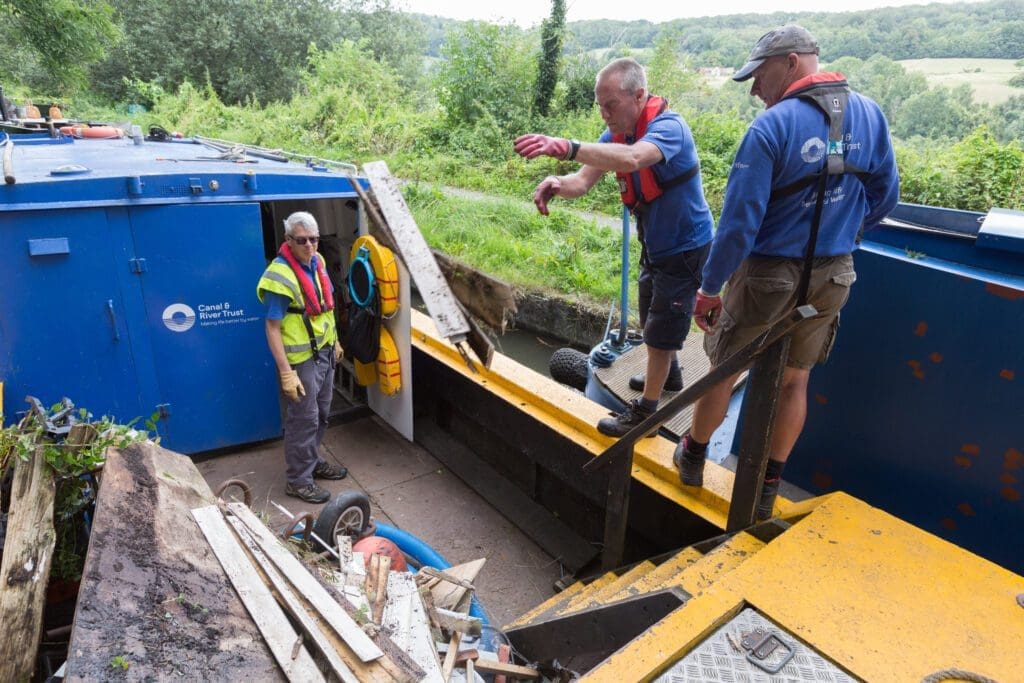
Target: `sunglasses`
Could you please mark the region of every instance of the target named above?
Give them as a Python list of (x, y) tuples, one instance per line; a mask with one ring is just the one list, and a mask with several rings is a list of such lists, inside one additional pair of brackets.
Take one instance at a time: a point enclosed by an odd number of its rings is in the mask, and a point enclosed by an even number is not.
[(298, 245), (303, 246), (307, 244), (307, 242), (314, 244), (317, 244), (320, 238), (319, 236), (299, 237), (287, 236), (287, 238), (293, 241)]

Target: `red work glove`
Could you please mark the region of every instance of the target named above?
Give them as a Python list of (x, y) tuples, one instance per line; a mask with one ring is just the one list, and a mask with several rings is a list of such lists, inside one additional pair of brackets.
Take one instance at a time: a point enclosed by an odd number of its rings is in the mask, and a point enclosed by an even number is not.
[(561, 188), (561, 182), (556, 176), (549, 176), (540, 183), (536, 188), (534, 193), (533, 200), (540, 214), (547, 216), (549, 212), (547, 204), (553, 197), (557, 195)]
[(699, 328), (709, 333), (719, 318), (722, 308), (722, 298), (718, 295), (708, 295), (699, 289), (696, 295), (693, 317)]
[(570, 148), (569, 140), (562, 138), (556, 138), (538, 134), (525, 134), (516, 139), (514, 145), (515, 152), (527, 159), (532, 159), (540, 155), (544, 155), (564, 160), (568, 155)]

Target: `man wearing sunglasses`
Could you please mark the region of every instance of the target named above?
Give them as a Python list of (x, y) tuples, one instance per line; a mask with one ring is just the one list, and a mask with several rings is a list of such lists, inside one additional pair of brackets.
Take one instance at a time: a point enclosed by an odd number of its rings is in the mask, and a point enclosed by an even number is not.
[(284, 440), (287, 482), (284, 493), (311, 503), (323, 503), (330, 499), (330, 493), (317, 485), (315, 479), (337, 480), (346, 476), (347, 469), (327, 463), (320, 455), (320, 448), (326, 427), (333, 391), (335, 367), (342, 353), (336, 330), (333, 291), (323, 257), (317, 253), (319, 230), (315, 217), (306, 212), (295, 212), (284, 221), (285, 238), (278, 255), (266, 269), (257, 286), (257, 294), (267, 309), (265, 329), (269, 347), (279, 373), (281, 389), (287, 399), (284, 429)]

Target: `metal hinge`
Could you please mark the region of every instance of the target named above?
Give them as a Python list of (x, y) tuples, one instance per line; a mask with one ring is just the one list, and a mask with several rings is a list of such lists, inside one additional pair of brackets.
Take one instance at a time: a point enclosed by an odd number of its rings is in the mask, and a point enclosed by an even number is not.
[(146, 262), (146, 258), (133, 258), (129, 259), (130, 271), (133, 273), (139, 274), (143, 273), (147, 271)]

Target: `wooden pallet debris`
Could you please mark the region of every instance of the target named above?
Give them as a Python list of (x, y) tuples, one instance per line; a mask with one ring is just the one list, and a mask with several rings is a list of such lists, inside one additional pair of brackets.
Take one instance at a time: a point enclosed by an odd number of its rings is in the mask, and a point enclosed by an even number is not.
[[(286, 615), (236, 539), (216, 506), (193, 509), (192, 514), (268, 645), (288, 681), (325, 681), (311, 656), (303, 645), (303, 638), (293, 629)], [(297, 601), (285, 582), (264, 557), (261, 565), (277, 591), (289, 605)], [(347, 683), (356, 681), (350, 670), (341, 663), (341, 670), (336, 672)], [(300, 607), (292, 616), (306, 613)], [(259, 548), (249, 547), (253, 552), (260, 553)]]
[(387, 576), (388, 590), (388, 601), (383, 613), (382, 626), (390, 633), (393, 640), (408, 653), (425, 672), (428, 680), (443, 679), (430, 625), (413, 576), (406, 572), (393, 571)]
[(433, 594), (435, 604), (438, 608), (459, 611), (469, 611), (458, 609), (465, 599), (468, 606), (468, 600), (474, 591), (472, 583), (486, 562), (486, 558), (481, 558), (440, 571), (429, 568), (420, 569), (422, 575), (425, 571), (427, 579), (420, 585), (428, 587)]
[(324, 588), (282, 544), (280, 540), (244, 504), (235, 502), (226, 505), (234, 517), (228, 521), (236, 528), (243, 526), (255, 539), (260, 548), (306, 600), (318, 610), (325, 620), (363, 662), (368, 662), (383, 656), (382, 652), (359, 626)]

